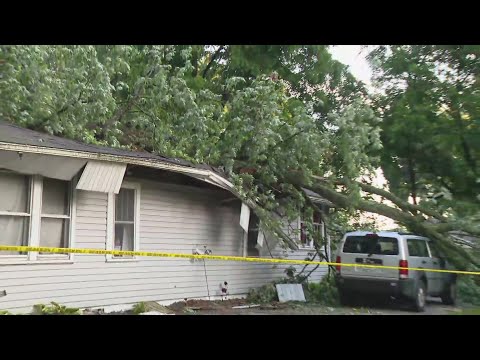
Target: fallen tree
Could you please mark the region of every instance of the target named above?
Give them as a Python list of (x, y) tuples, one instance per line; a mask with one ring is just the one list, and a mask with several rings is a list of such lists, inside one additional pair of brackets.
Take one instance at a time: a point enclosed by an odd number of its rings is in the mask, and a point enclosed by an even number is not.
[[(378, 106), (344, 66), (331, 58), (327, 46), (288, 45), (254, 46), (229, 45), (209, 46), (1, 46), (0, 51), (0, 117), (29, 128), (90, 143), (141, 150), (219, 167), (234, 183), (240, 197), (249, 203), (265, 225), (289, 247), (296, 248), (296, 241), (282, 232), (281, 225), (269, 215), (281, 208), (284, 217), (293, 219), (303, 212), (317, 208), (303, 193), (302, 187), (316, 192), (340, 209), (373, 213), (388, 217), (409, 230), (432, 238), (460, 269), (480, 263), (459, 238), (458, 233), (479, 237), (478, 168), (478, 106), (469, 106), (478, 94), (478, 80), (473, 76), (478, 68), (477, 49), (451, 47), (439, 49), (421, 48), (420, 59), (431, 57), (450, 62), (458, 68), (456, 85), (465, 87), (448, 98), (449, 104), (442, 104), (442, 96), (436, 97), (427, 110), (409, 98), (409, 92), (400, 93), (403, 102), (395, 103), (400, 90), (395, 88), (387, 102), (397, 113), (389, 114), (387, 106)], [(372, 178), (379, 167), (386, 171), (390, 191), (376, 187), (364, 179)], [(418, 98), (427, 91), (417, 85), (419, 79), (408, 79), (408, 89), (415, 87)], [(434, 200), (429, 196), (441, 192), (444, 187), (450, 192), (451, 199)], [(442, 81), (436, 81), (433, 95), (443, 92)], [(409, 109), (409, 123), (403, 123), (403, 109)], [(404, 68), (386, 75), (404, 76)], [(436, 161), (437, 154), (442, 156), (441, 168)], [(329, 221), (330, 230), (336, 228), (335, 221)], [(410, 193), (414, 203), (407, 201)]]

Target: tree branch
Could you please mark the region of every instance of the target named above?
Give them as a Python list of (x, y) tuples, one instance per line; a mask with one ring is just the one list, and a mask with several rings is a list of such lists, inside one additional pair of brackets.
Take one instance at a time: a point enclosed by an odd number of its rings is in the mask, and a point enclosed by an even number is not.
[[(446, 231), (446, 229), (438, 228), (438, 226), (450, 224), (441, 224), (435, 225), (426, 223), (417, 217), (385, 205), (366, 200), (360, 199), (355, 203), (355, 207), (360, 210), (378, 214), (389, 218), (403, 224), (413, 231), (436, 241), (441, 249), (452, 254), (452, 263), (459, 268), (465, 268), (465, 260), (480, 268), (480, 263), (469, 254), (466, 250), (455, 245), (443, 234), (438, 230)], [(318, 193), (330, 201), (346, 208), (352, 205), (351, 199), (347, 196), (329, 188), (325, 185), (317, 183), (311, 187), (301, 183), (301, 186), (309, 189)]]
[(220, 54), (220, 53), (225, 47), (225, 45), (222, 45), (217, 49), (210, 60), (210, 61), (207, 65), (202, 74), (202, 77), (205, 78), (208, 72), (216, 59)]
[(114, 116), (105, 122), (102, 127), (102, 133), (105, 133), (106, 129), (110, 126), (121, 120), (132, 108), (136, 103), (142, 96), (144, 92), (144, 87), (142, 87), (139, 91), (130, 98), (124, 107), (118, 108), (114, 115)]
[(417, 205), (417, 195), (416, 180), (416, 176), (414, 166), (414, 162), (410, 155), (407, 160), (408, 162), (408, 168), (410, 185), (411, 189), (410, 190), (414, 205)]
[[(433, 210), (425, 208), (421, 206), (412, 204), (402, 200), (402, 199), (387, 191), (373, 186), (368, 184), (356, 182), (361, 189), (367, 192), (381, 196), (389, 200), (396, 205), (402, 210), (414, 214), (414, 215), (419, 212), (437, 219), (443, 222), (447, 222), (447, 219), (439, 213)], [(346, 185), (346, 181), (341, 181), (341, 185)]]

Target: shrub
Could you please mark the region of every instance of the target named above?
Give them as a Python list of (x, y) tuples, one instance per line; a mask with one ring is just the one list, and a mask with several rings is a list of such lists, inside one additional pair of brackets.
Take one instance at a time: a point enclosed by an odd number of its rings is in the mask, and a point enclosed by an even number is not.
[(259, 288), (250, 290), (247, 296), (247, 301), (253, 303), (268, 303), (274, 301), (278, 301), (277, 291), (276, 290), (275, 283), (270, 283)]
[(457, 283), (458, 292), (458, 296), (461, 302), (474, 305), (480, 305), (480, 286), (476, 280), (478, 279), (471, 276), (466, 275), (462, 275), (462, 276), (458, 278)]
[(144, 302), (139, 302), (141, 303), (137, 303), (133, 308), (133, 313), (136, 315), (146, 312), (146, 306)]
[(328, 306), (339, 306), (339, 297), (337, 288), (333, 277), (326, 276), (318, 283), (308, 283), (303, 285), (305, 295), (307, 302), (316, 303)]
[(61, 305), (55, 302), (51, 302), (50, 305), (38, 304), (34, 305), (33, 309), (33, 313), (39, 315), (81, 315), (82, 313), (81, 309), (75, 308), (69, 308), (63, 305)]

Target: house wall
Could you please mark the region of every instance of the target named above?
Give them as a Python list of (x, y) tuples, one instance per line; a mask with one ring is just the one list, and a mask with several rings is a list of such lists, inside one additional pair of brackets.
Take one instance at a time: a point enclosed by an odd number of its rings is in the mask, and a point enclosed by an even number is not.
[[(230, 296), (245, 295), (249, 290), (285, 276), (284, 271), (289, 265), (282, 265), (206, 260), (204, 269), (203, 260), (145, 257), (134, 260), (107, 261), (104, 255), (74, 254), (73, 263), (52, 264), (0, 265), (0, 290), (6, 290), (8, 296), (0, 297), (0, 309), (16, 312), (29, 312), (34, 304), (54, 301), (72, 307), (94, 307), (150, 301), (171, 302), (186, 298), (206, 298), (208, 294), (205, 275), (206, 267), (210, 296), (220, 296), (220, 282), (228, 281)], [(186, 253), (191, 254), (193, 249), (205, 246), (212, 250), (212, 255), (228, 255), (243, 256), (243, 232), (239, 225), (240, 207), (237, 202), (220, 205), (220, 200), (225, 199), (225, 193), (185, 186), (141, 180), (140, 223), (140, 250)], [(73, 247), (83, 248), (105, 249), (107, 229), (107, 193), (76, 190), (76, 223)], [(310, 250), (300, 250), (295, 252), (289, 251), (289, 259), (304, 259)], [(325, 273), (325, 267), (319, 267), (312, 276), (313, 281), (320, 280)], [(267, 239), (273, 255), (282, 254), (271, 239)], [(269, 252), (262, 249), (261, 256), (269, 256)]]

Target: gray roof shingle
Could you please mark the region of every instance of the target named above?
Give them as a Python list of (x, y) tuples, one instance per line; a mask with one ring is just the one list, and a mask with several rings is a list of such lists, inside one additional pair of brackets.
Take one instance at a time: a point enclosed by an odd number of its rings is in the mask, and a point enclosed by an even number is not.
[(0, 120), (0, 142), (16, 144), (29, 145), (40, 147), (52, 148), (76, 151), (114, 155), (140, 159), (153, 160), (170, 163), (187, 167), (197, 168), (211, 170), (221, 174), (220, 170), (211, 166), (202, 164), (194, 164), (188, 161), (181, 159), (167, 157), (151, 153), (134, 151), (118, 148), (104, 147), (96, 145), (87, 144), (77, 141), (23, 128), (5, 121)]

